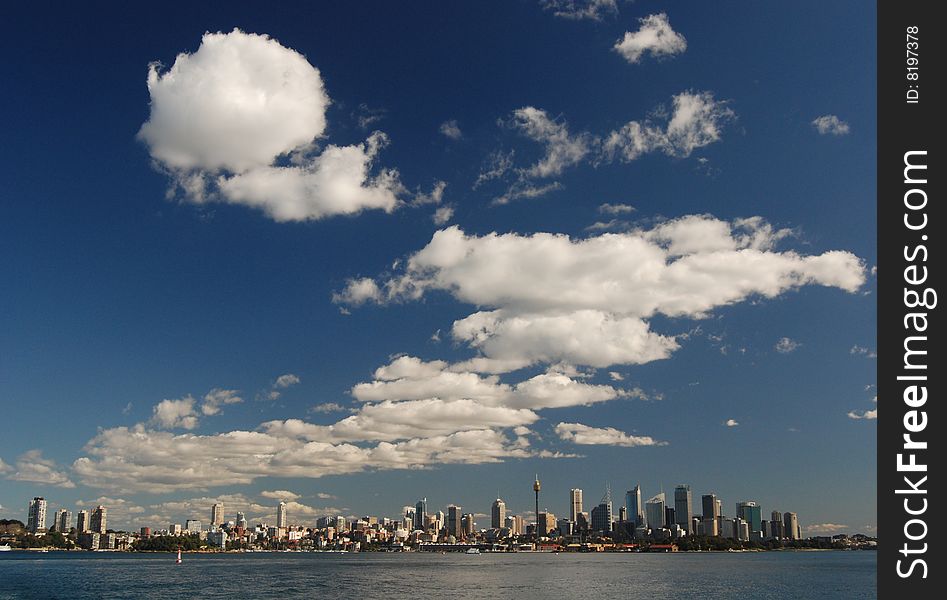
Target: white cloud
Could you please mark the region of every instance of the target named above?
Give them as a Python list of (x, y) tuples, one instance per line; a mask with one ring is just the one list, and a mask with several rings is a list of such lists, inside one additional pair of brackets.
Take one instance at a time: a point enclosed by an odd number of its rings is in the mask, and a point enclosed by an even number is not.
[(615, 371), (609, 371), (608, 374), (610, 378), (614, 381), (622, 381), (624, 380), (624, 376), (620, 373)]
[(201, 406), (201, 412), (205, 415), (215, 415), (221, 413), (221, 406), (243, 402), (243, 398), (239, 396), (238, 390), (233, 390), (214, 388), (204, 396)]
[(551, 119), (545, 111), (531, 106), (527, 106), (514, 111), (511, 125), (528, 138), (545, 146), (545, 156), (525, 171), (526, 176), (545, 178), (561, 174), (565, 168), (579, 163), (589, 155), (595, 142), (593, 137), (588, 133), (570, 134), (567, 124)]
[(811, 122), (812, 125), (820, 135), (831, 135), (840, 136), (850, 133), (850, 127), (848, 123), (839, 119), (836, 115), (829, 114), (818, 117)]
[(463, 134), (456, 119), (452, 119), (442, 123), (439, 128), (439, 132), (446, 137), (453, 140), (458, 140), (462, 138)]
[(382, 442), (364, 447), (346, 443), (309, 442), (293, 437), (271, 435), (263, 432), (235, 431), (211, 435), (177, 434), (138, 427), (133, 428), (121, 427), (101, 430), (85, 447), (85, 454), (72, 464), (84, 484), (101, 488), (162, 493), (182, 489), (200, 489), (223, 485), (248, 484), (259, 478), (272, 477), (317, 478), (324, 476), (378, 470), (427, 468), (439, 464), (475, 464), (501, 462), (505, 459), (530, 456), (530, 452), (517, 446), (501, 432), (490, 430), (463, 431), (449, 435), (410, 439), (396, 443)]
[(437, 208), (432, 216), (432, 219), (437, 226), (442, 226), (448, 223), (452, 218), (454, 213), (454, 209), (452, 206), (446, 205)]
[(877, 419), (877, 409), (876, 409), (859, 412), (857, 411), (851, 411), (847, 413), (848, 418), (856, 420), (873, 420)]
[(41, 449), (32, 449), (22, 454), (17, 458), (13, 467), (0, 462), (0, 473), (6, 473), (6, 478), (10, 480), (29, 482), (54, 486), (64, 488), (75, 488), (74, 484), (66, 473), (52, 460), (43, 457)]
[(806, 526), (806, 532), (810, 534), (820, 533), (827, 534), (833, 534), (850, 529), (849, 526), (843, 524), (825, 523), (820, 524), (815, 524)]
[(774, 346), (775, 350), (780, 353), (787, 354), (793, 352), (802, 345), (798, 342), (787, 337), (781, 337)]
[(180, 428), (190, 430), (198, 427), (199, 421), (195, 407), (195, 399), (189, 395), (179, 399), (167, 399), (163, 400), (153, 407), (153, 415), (150, 422), (159, 427), (167, 429)]
[(665, 13), (649, 15), (639, 19), (640, 27), (636, 32), (626, 32), (621, 40), (614, 45), (613, 49), (621, 55), (630, 63), (638, 63), (644, 54), (649, 53), (656, 58), (667, 57), (683, 53), (687, 47), (686, 38), (673, 30)]
[[(314, 141), (322, 137), (326, 128), (325, 112), (330, 102), (319, 71), (297, 52), (264, 35), (249, 34), (236, 29), (229, 33), (206, 33), (197, 52), (179, 54), (171, 68), (163, 74), (156, 63), (149, 66), (148, 87), (151, 98), (151, 115), (138, 133), (158, 165), (169, 174), (188, 200), (197, 203), (219, 201), (259, 208), (276, 221), (299, 221), (343, 214), (352, 214), (368, 209), (394, 210), (404, 189), (395, 170), (383, 170), (372, 176), (373, 161), (388, 138), (376, 131), (364, 143), (350, 146), (328, 145), (316, 156)], [(279, 163), (288, 158), (289, 166)]]
[(523, 199), (530, 199), (540, 197), (554, 191), (562, 189), (562, 185), (558, 182), (553, 182), (542, 185), (532, 185), (526, 180), (522, 180), (516, 182), (505, 192), (493, 200), (492, 204), (497, 205), (504, 205), (516, 200)]
[(347, 410), (345, 407), (337, 403), (331, 402), (314, 405), (310, 410), (310, 412), (319, 413), (324, 413), (341, 412)]
[(571, 20), (587, 20), (600, 21), (607, 17), (615, 17), (618, 13), (617, 0), (540, 0), (540, 4), (544, 10), (553, 12), (554, 16)]
[(284, 389), (300, 383), (300, 378), (294, 374), (290, 373), (281, 375), (277, 378), (274, 384), (274, 388)]
[(739, 424), (736, 420), (732, 419), (728, 419), (724, 424), (728, 427), (735, 427), (739, 425)]
[(867, 358), (872, 359), (877, 358), (877, 354), (872, 350), (866, 347), (861, 346), (856, 344), (850, 350), (850, 354), (855, 355), (865, 356)]
[(260, 496), (265, 498), (286, 501), (293, 501), (298, 500), (301, 496), (293, 492), (285, 490), (274, 490), (272, 491), (264, 491), (260, 492)]
[(539, 363), (552, 364), (560, 362), (601, 367), (617, 364), (640, 364), (668, 357), (680, 346), (675, 336), (650, 331), (649, 319), (656, 315), (703, 319), (714, 309), (757, 297), (772, 298), (811, 283), (856, 292), (866, 278), (863, 262), (849, 252), (831, 251), (806, 257), (793, 251), (776, 252), (773, 247), (789, 230), (777, 230), (757, 217), (726, 222), (705, 215), (684, 217), (658, 224), (650, 229), (600, 235), (582, 239), (548, 233), (468, 235), (455, 226), (436, 232), (428, 245), (408, 258), (400, 268), (402, 272), (376, 282), (356, 280), (335, 296), (337, 302), (361, 303), (415, 300), (436, 291), (448, 292), (459, 301), (483, 308), (453, 323), (452, 336), (481, 354), (462, 364), (465, 370), (500, 373)]
[(617, 203), (604, 203), (598, 206), (598, 212), (609, 215), (621, 215), (630, 213), (636, 211), (635, 207), (627, 204)]
[(666, 442), (657, 441), (648, 436), (632, 436), (611, 427), (598, 428), (576, 423), (567, 423), (561, 422), (555, 426), (555, 433), (562, 439), (578, 445), (608, 445), (630, 447), (645, 446), (666, 445)]
[(476, 189), (485, 183), (503, 177), (513, 167), (513, 159), (515, 152), (511, 150), (507, 153), (500, 151), (495, 151), (490, 154), (485, 161), (477, 178), (472, 187)]

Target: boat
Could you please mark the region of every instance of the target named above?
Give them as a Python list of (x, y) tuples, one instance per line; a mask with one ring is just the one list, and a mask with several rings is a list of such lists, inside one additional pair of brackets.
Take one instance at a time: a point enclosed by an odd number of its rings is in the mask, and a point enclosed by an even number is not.
[(479, 554), (481, 553), (479, 548), (470, 548), (466, 550), (466, 554)]
[(4, 545), (0, 545), (0, 552), (6, 552), (11, 551), (14, 549), (8, 544), (2, 544)]
[(182, 553), (180, 548), (179, 547), (177, 555), (176, 564), (182, 564)]

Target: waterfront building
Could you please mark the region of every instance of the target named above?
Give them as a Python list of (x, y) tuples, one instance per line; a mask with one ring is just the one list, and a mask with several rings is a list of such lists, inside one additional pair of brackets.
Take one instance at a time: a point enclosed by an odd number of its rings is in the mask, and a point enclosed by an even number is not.
[(628, 515), (627, 508), (623, 505), (619, 507), (618, 517), (618, 521), (622, 523), (628, 522)]
[(277, 507), (276, 527), (281, 529), (288, 527), (288, 514), (287, 505), (285, 501), (280, 501)]
[(106, 534), (107, 528), (107, 511), (106, 507), (99, 505), (92, 511), (90, 519), (90, 531), (102, 535)]
[(427, 514), (427, 498), (423, 498), (417, 502), (415, 506), (414, 517), (414, 529), (419, 530), (424, 530), (425, 526), (425, 521)]
[(76, 533), (79, 534), (84, 533), (89, 531), (90, 523), (90, 518), (89, 511), (85, 510), (81, 510), (77, 512)]
[(175, 536), (179, 536), (183, 534), (183, 526), (178, 523), (172, 523), (169, 527), (169, 534)]
[(569, 536), (573, 535), (574, 522), (569, 519), (565, 518), (557, 519), (557, 528), (561, 536)]
[(555, 515), (547, 510), (544, 512), (539, 513), (537, 521), (538, 525), (538, 536), (546, 536), (555, 531), (557, 527), (557, 523)]
[(583, 489), (574, 488), (570, 490), (570, 499), (569, 497), (570, 509), (569, 518), (574, 524), (578, 519), (578, 514), (583, 511)]
[(644, 508), (642, 504), (640, 485), (636, 485), (633, 489), (626, 492), (625, 499), (625, 504), (628, 520), (634, 522), (636, 526), (647, 525), (644, 513)]
[(704, 494), (701, 499), (702, 513), (702, 519), (706, 519), (711, 518), (715, 519), (721, 516), (720, 511), (720, 504), (715, 493)]
[(462, 508), (463, 507), (452, 504), (448, 506), (447, 517), (447, 534), (459, 539), (463, 537)]
[(471, 513), (467, 513), (462, 516), (461, 521), (461, 526), (463, 537), (472, 536), (474, 533), (476, 525), (475, 526), (474, 515)]
[(491, 509), (491, 527), (495, 529), (499, 529), (505, 526), (506, 514), (506, 507), (505, 503), (502, 499), (498, 498), (493, 502)]
[(602, 533), (607, 533), (611, 532), (611, 502), (602, 502), (591, 510), (591, 527), (592, 531)]
[(47, 504), (46, 498), (41, 497), (34, 497), (29, 504), (28, 513), (27, 530), (34, 533), (46, 530)]
[(241, 512), (236, 512), (236, 526), (245, 529), (247, 528), (248, 524), (247, 520), (245, 516), (245, 513)]
[(185, 530), (190, 534), (202, 532), (202, 523), (200, 520), (188, 519), (185, 523)]
[(579, 513), (578, 514), (576, 523), (574, 529), (576, 531), (588, 531), (591, 527), (591, 517), (589, 512), (584, 511)]
[(685, 484), (681, 484), (676, 487), (674, 492), (675, 504), (675, 518), (674, 523), (678, 524), (687, 533), (693, 533), (691, 521), (693, 517), (692, 500), (692, 494), (690, 486)]
[(66, 509), (59, 509), (56, 513), (54, 521), (54, 525), (57, 531), (64, 534), (68, 534), (70, 530), (71, 512)]
[(212, 528), (216, 528), (220, 526), (224, 523), (224, 505), (221, 503), (216, 503), (212, 506), (211, 513), (211, 519), (210, 524)]
[(86, 532), (78, 534), (77, 539), (78, 545), (82, 548), (89, 550), (99, 550), (102, 536), (97, 532)]
[(145, 539), (150, 538), (152, 533), (151, 528), (146, 526), (144, 526), (140, 528), (140, 538)]
[(665, 494), (662, 492), (649, 499), (645, 505), (645, 513), (648, 526), (653, 529), (662, 529), (665, 525)]
[(745, 520), (749, 525), (750, 531), (761, 535), (762, 529), (761, 523), (762, 517), (761, 508), (759, 504), (754, 501), (743, 501), (736, 504), (736, 516)]
[(800, 529), (796, 513), (792, 512), (786, 512), (783, 516), (784, 536), (791, 540), (796, 540), (801, 539)]
[(675, 513), (675, 509), (671, 506), (665, 506), (665, 518), (664, 523), (666, 528), (670, 529), (673, 524), (676, 524)]

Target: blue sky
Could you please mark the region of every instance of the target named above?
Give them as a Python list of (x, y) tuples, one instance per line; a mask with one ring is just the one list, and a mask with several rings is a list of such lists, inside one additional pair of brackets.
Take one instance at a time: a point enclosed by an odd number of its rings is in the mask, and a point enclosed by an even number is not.
[(593, 17), (563, 14), (585, 3), (396, 3), (181, 6), (153, 11), (114, 5), (13, 8), (4, 39), (0, 219), (0, 390), (6, 425), (0, 450), (0, 517), (22, 518), (34, 494), (74, 510), (101, 501), (112, 507), (117, 526), (205, 517), (213, 500), (264, 519), (278, 497), (292, 499), (300, 523), (324, 512), (391, 515), (425, 495), (433, 508), (454, 502), (484, 514), (498, 491), (515, 513), (529, 510), (534, 472), (544, 481), (544, 506), (565, 514), (569, 487), (582, 487), (590, 504), (609, 482), (615, 496), (639, 482), (647, 496), (682, 482), (722, 497), (727, 515), (738, 500), (755, 499), (769, 510), (796, 511), (808, 531), (872, 531), (875, 524), (875, 420), (875, 378), (875, 13), (859, 3), (618, 3)]

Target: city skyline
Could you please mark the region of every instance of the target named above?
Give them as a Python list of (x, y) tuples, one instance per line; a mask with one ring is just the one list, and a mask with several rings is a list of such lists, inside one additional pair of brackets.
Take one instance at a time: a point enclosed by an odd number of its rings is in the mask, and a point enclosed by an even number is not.
[(538, 512), (529, 484), (538, 471), (544, 490), (566, 490), (537, 508), (568, 516), (568, 489), (582, 488), (587, 511), (609, 480), (616, 517), (628, 490), (641, 483), (642, 505), (661, 491), (678, 514), (675, 487), (690, 484), (693, 513), (710, 489), (730, 507), (750, 497), (764, 508), (788, 506), (825, 532), (876, 533), (875, 198), (875, 17), (855, 2), (670, 6), (625, 3), (601, 18), (566, 18), (540, 1), (417, 7), (380, 3), (192, 6), (155, 14), (136, 8), (60, 7), (54, 20), (25, 5), (14, 7), (0, 74), (14, 92), (0, 99), (5, 121), (0, 277), (5, 292), (0, 318), (0, 394), (8, 424), (0, 454), (0, 517), (26, 520), (29, 498), (49, 498), (48, 516), (108, 506), (107, 522), (130, 526), (178, 517), (210, 522), (213, 503), (252, 519), (273, 514), (280, 499), (294, 515), (385, 513), (426, 496), (435, 512), (456, 501), (466, 514), (489, 515), (498, 490), (509, 514)]

